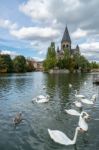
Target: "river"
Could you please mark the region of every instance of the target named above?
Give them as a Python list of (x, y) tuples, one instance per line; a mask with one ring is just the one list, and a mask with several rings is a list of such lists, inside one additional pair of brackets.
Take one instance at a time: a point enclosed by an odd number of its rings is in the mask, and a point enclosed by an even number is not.
[[(89, 100), (93, 94), (97, 94), (96, 103), (93, 105), (84, 105), (83, 110), (89, 113), (92, 118), (99, 118), (99, 86), (93, 85), (92, 81), (94, 74), (56, 74), (50, 75), (46, 73), (34, 72), (35, 73), (15, 74), (10, 74), (0, 75), (0, 150), (56, 150), (54, 149), (61, 150), (99, 150), (99, 120), (94, 120), (92, 119), (88, 120), (88, 128), (89, 126), (88, 132), (84, 133), (79, 133), (77, 139), (76, 145), (66, 146), (58, 144), (52, 141), (48, 133), (48, 128), (52, 129), (56, 129), (61, 131), (65, 133), (69, 138), (73, 139), (74, 135), (78, 122), (78, 117), (71, 116), (65, 113), (64, 109), (70, 109), (70, 108), (74, 109), (79, 110), (73, 103), (77, 98), (75, 98), (75, 90), (78, 90), (79, 93), (85, 95)], [(38, 104), (36, 102), (32, 102), (32, 99), (39, 95), (47, 95), (51, 96), (48, 103)], [(21, 123), (15, 127), (12, 120), (18, 112), (22, 112), (22, 117), (23, 119)], [(69, 88), (69, 83), (72, 83), (72, 88)]]

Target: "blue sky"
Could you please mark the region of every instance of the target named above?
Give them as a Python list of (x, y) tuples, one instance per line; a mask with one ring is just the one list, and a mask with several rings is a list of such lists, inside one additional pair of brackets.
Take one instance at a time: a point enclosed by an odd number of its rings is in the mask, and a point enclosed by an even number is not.
[(9, 0), (11, 1), (4, 0), (0, 0), (0, 51), (3, 53), (7, 53), (13, 55), (23, 55), (27, 57), (31, 57), (37, 60), (42, 60), (45, 58), (48, 46), (49, 46), (51, 41), (55, 41), (56, 45), (60, 47), (61, 39), (65, 28), (67, 23), (70, 34), (72, 42), (72, 47), (74, 48), (77, 44), (79, 45), (81, 50), (81, 54), (85, 56), (88, 60), (95, 61), (99, 62), (99, 11), (98, 7), (99, 5), (99, 1), (97, 0), (89, 0), (91, 1), (85, 0), (68, 0), (70, 1), (64, 0), (35, 0), (37, 1), (31, 0)]

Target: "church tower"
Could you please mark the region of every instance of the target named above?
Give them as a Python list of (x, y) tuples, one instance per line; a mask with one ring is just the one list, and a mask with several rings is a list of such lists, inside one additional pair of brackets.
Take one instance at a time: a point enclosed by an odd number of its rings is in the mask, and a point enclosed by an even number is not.
[(71, 41), (70, 37), (67, 26), (66, 27), (62, 38), (61, 45), (61, 46), (62, 51), (65, 47), (66, 48), (70, 50), (71, 50)]

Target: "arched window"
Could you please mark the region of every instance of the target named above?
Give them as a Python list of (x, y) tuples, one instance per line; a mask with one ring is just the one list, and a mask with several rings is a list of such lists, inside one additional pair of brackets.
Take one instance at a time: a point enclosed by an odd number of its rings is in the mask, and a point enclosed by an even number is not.
[(67, 43), (66, 47), (68, 48), (69, 46)]
[(63, 50), (65, 47), (65, 43), (63, 46)]

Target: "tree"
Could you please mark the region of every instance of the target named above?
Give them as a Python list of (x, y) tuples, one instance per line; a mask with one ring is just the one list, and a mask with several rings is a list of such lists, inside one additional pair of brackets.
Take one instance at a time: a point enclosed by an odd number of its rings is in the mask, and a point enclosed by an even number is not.
[(26, 61), (25, 57), (20, 55), (21, 56), (16, 56), (14, 60), (13, 61), (14, 71), (18, 73), (19, 72), (26, 72)]
[(34, 66), (31, 60), (27, 60), (26, 66), (26, 70), (29, 72), (31, 72), (35, 70)]
[(44, 70), (46, 70), (46, 71), (55, 67), (56, 65), (56, 61), (57, 63), (56, 58), (55, 45), (54, 41), (53, 43), (52, 41), (50, 47), (48, 47), (48, 49), (47, 53), (46, 58), (43, 64)]
[(5, 73), (9, 73), (13, 71), (13, 65), (10, 55), (6, 54), (1, 54), (0, 57), (0, 72)]
[(92, 69), (98, 69), (99, 68), (99, 64), (94, 61), (90, 63)]
[(83, 56), (81, 54), (79, 61), (79, 66), (83, 72), (84, 71), (90, 70), (90, 64), (88, 60)]

